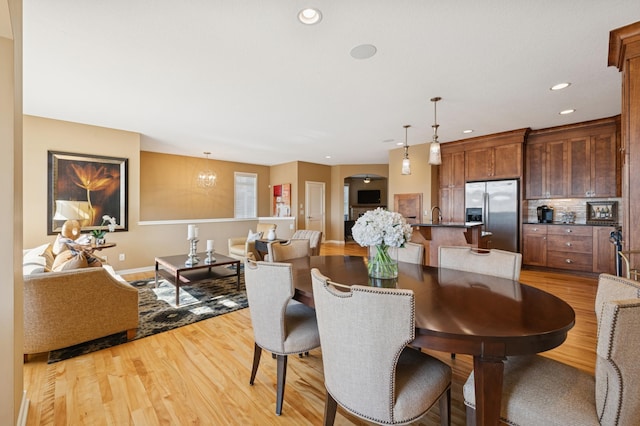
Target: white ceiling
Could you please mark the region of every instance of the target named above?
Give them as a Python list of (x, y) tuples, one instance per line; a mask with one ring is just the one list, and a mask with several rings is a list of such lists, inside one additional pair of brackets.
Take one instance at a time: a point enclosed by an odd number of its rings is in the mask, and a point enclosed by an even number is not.
[[(410, 124), (408, 145), (431, 141), (434, 95), (444, 98), (438, 104), (439, 139), (444, 142), (526, 127), (536, 129), (612, 116), (620, 113), (621, 76), (615, 67), (607, 67), (609, 31), (640, 20), (640, 0), (488, 0), (484, 1), (384, 0), (194, 0), (188, 1), (149, 0), (24, 0), (24, 113), (142, 133), (142, 150), (196, 156), (210, 150), (215, 159), (270, 165), (297, 160), (330, 165), (388, 163), (388, 152), (405, 139), (403, 124)], [(308, 27), (296, 21), (297, 12), (308, 6), (320, 8), (324, 19), (318, 24)], [(375, 44), (378, 54), (364, 61), (350, 57), (350, 49), (362, 44)], [(573, 83), (567, 90), (552, 92), (549, 87), (564, 80)], [(575, 107), (576, 113), (561, 117), (558, 111)], [(470, 135), (461, 134), (468, 127), (476, 131)]]

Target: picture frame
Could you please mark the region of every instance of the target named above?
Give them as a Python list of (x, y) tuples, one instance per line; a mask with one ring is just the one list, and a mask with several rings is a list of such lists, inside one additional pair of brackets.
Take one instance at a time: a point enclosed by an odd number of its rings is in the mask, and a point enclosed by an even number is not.
[(587, 212), (587, 224), (595, 225), (610, 224), (618, 224), (618, 201), (598, 201), (596, 202), (586, 202)]
[(115, 231), (128, 231), (128, 159), (115, 157), (54, 151), (48, 151), (48, 178), (47, 229), (48, 235), (53, 235), (61, 231), (63, 223), (67, 220), (76, 220), (80, 221), (81, 231), (108, 230), (108, 220), (105, 224), (102, 217), (107, 215), (116, 219)]

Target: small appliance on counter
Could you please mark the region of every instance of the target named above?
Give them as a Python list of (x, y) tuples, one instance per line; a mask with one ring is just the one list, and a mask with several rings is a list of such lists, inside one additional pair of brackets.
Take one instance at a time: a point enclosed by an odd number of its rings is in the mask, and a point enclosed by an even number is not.
[(541, 223), (552, 223), (553, 221), (553, 211), (554, 213), (553, 207), (547, 206), (548, 205), (544, 205), (537, 207), (537, 212), (538, 222)]

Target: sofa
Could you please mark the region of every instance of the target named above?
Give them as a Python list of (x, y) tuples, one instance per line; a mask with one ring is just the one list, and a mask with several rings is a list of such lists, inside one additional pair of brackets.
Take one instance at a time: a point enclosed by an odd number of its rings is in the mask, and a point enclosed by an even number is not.
[[(128, 340), (135, 336), (138, 325), (138, 291), (117, 274), (110, 265), (65, 270), (58, 272), (48, 272), (48, 263), (52, 261), (47, 245), (26, 251), (23, 259), (24, 289), (24, 346), (23, 351), (26, 362), (28, 354), (46, 352), (71, 346), (102, 337), (126, 331)], [(37, 255), (41, 250), (45, 255)]]

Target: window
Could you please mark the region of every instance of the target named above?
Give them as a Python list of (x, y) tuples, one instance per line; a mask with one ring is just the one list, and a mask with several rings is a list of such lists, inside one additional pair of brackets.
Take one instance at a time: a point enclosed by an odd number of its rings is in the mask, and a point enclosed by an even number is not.
[(349, 191), (350, 187), (349, 184), (345, 183), (343, 191), (343, 207), (344, 221), (349, 220)]
[(257, 218), (257, 174), (250, 173), (234, 172), (234, 218)]

